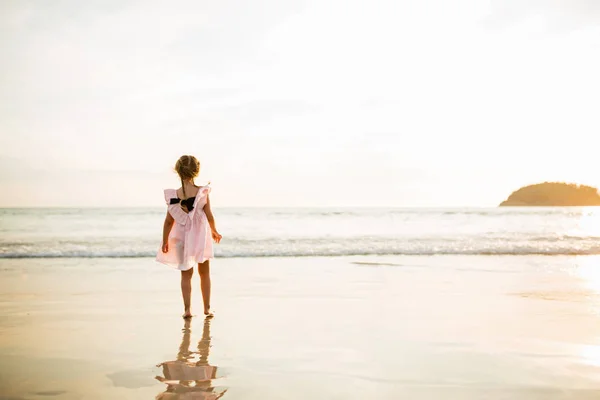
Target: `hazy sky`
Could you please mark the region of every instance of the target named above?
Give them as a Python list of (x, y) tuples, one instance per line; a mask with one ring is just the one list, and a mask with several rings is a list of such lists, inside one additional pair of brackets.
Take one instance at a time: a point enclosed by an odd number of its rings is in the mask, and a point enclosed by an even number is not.
[(600, 131), (600, 4), (597, 0), (397, 0), (341, 1), (326, 0), (184, 1), (174, 2), (107, 0), (40, 1), (4, 0), (0, 5), (0, 206), (125, 206), (162, 204), (162, 188), (177, 186), (177, 177), (170, 171), (179, 154), (195, 154), (202, 162), (201, 183), (212, 180), (214, 206), (494, 206), (519, 186), (545, 180), (564, 180), (600, 185), (597, 139)]

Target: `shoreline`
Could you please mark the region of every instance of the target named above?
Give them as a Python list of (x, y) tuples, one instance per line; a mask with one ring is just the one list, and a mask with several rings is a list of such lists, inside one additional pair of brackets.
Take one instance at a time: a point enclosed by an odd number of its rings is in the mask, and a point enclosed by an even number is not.
[[(435, 252), (429, 253), (408, 253), (396, 254), (392, 253), (370, 254), (344, 254), (316, 255), (312, 254), (290, 255), (258, 255), (226, 256), (216, 257), (211, 260), (211, 264), (217, 262), (231, 260), (280, 260), (309, 259), (332, 259), (379, 258), (444, 258), (448, 257), (463, 258), (474, 258), (478, 257), (489, 258), (528, 258), (533, 257), (556, 258), (591, 257), (599, 257), (600, 253), (591, 253), (583, 251), (579, 252), (574, 251), (570, 253), (565, 252), (555, 253), (534, 252), (526, 253), (509, 253), (475, 252), (453, 253)], [(58, 261), (59, 260), (76, 260), (80, 261), (91, 260), (116, 260), (120, 259), (129, 260), (142, 260), (155, 261), (155, 256), (151, 255), (145, 255), (141, 256), (135, 255), (127, 255), (101, 256), (97, 255), (87, 256), (73, 256), (69, 255), (61, 256), (16, 256), (4, 257), (0, 254), (0, 262), (4, 261), (9, 262), (12, 260), (27, 260), (31, 261), (40, 260)]]

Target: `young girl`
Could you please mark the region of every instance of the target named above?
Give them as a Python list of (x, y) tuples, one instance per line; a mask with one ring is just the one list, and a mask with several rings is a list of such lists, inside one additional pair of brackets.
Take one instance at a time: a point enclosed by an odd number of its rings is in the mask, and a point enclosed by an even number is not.
[(184, 305), (184, 318), (191, 318), (191, 280), (193, 273), (193, 267), (197, 264), (200, 277), (205, 316), (213, 317), (210, 306), (211, 283), (210, 279), (209, 260), (213, 258), (213, 252), (212, 239), (218, 244), (222, 237), (217, 231), (211, 209), (209, 196), (210, 186), (199, 187), (194, 184), (194, 178), (198, 176), (200, 168), (200, 163), (195, 157), (188, 155), (181, 156), (174, 167), (181, 180), (181, 188), (164, 190), (165, 199), (168, 209), (164, 223), (161, 249), (157, 256), (157, 261), (181, 270), (181, 288)]

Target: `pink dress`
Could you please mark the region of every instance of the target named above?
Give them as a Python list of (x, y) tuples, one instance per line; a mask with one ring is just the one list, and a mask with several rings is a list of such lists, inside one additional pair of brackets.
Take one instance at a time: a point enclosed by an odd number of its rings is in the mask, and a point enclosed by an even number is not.
[(161, 263), (178, 269), (183, 271), (191, 269), (197, 264), (213, 258), (213, 248), (211, 232), (207, 217), (203, 209), (207, 202), (209, 193), (212, 188), (205, 186), (199, 189), (195, 199), (193, 209), (188, 214), (184, 211), (179, 203), (171, 204), (171, 199), (178, 198), (176, 189), (168, 189), (164, 190), (165, 200), (168, 207), (168, 211), (175, 221), (168, 237), (168, 253), (162, 253), (162, 242), (157, 255), (156, 260)]

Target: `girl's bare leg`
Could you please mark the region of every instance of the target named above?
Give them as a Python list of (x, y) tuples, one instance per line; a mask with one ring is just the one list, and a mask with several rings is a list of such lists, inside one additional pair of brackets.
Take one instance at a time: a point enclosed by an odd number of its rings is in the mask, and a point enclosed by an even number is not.
[(211, 287), (210, 270), (209, 262), (208, 260), (203, 263), (198, 263), (198, 269), (200, 277), (200, 283), (203, 300), (204, 306), (204, 314), (207, 316), (212, 316), (212, 313), (210, 309)]
[(184, 305), (184, 309), (185, 309), (183, 317), (188, 318), (192, 316), (191, 311), (191, 281), (193, 273), (193, 268), (186, 271), (181, 271), (181, 289)]

